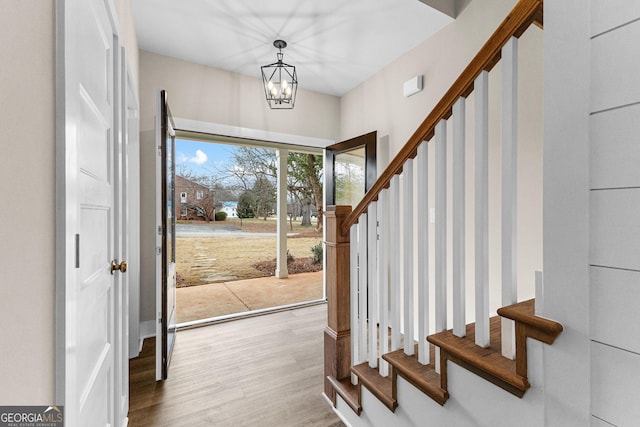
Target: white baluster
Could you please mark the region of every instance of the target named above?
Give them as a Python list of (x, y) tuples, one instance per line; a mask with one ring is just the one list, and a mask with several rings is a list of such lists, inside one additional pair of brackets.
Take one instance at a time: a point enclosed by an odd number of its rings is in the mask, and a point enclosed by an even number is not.
[(435, 134), (435, 248), (435, 270), (436, 290), (435, 295), (436, 301), (436, 330), (439, 332), (445, 330), (447, 326), (446, 266), (447, 262), (446, 239), (446, 219), (447, 215), (446, 202), (446, 166), (447, 161), (446, 152), (446, 121), (442, 120), (436, 125)]
[(453, 107), (452, 176), (452, 273), (453, 295), (453, 334), (463, 338), (466, 334), (466, 328), (465, 273), (465, 120), (465, 98), (459, 98)]
[(404, 267), (403, 281), (404, 299), (404, 351), (406, 355), (412, 355), (415, 353), (414, 336), (414, 304), (413, 291), (414, 287), (413, 264), (413, 160), (408, 159), (403, 166), (403, 178), (402, 225), (403, 259), (402, 263)]
[[(390, 223), (390, 266), (391, 308), (391, 325), (392, 329), (391, 350), (394, 351), (401, 347), (401, 278), (400, 247), (400, 219), (397, 215)], [(390, 207), (398, 213), (400, 210), (400, 184), (398, 175), (394, 175), (390, 182)]]
[[(383, 189), (379, 195), (378, 204), (378, 260), (377, 264), (378, 268), (379, 308), (379, 327), (380, 355), (389, 352), (389, 341), (388, 337), (389, 319), (389, 274), (388, 251), (389, 240), (388, 231), (389, 218), (388, 215), (389, 210), (388, 203), (388, 191)], [(389, 370), (388, 363), (380, 358), (379, 372), (381, 376), (389, 376)]]
[[(513, 36), (502, 49), (502, 211), (502, 305), (507, 306), (517, 302), (517, 128), (517, 98), (518, 72), (517, 68), (518, 56), (518, 40)], [(509, 319), (502, 318), (502, 356), (513, 359), (515, 356), (515, 337), (514, 322)]]
[(425, 365), (430, 363), (429, 345), (425, 337), (429, 334), (429, 240), (428, 197), (429, 193), (428, 188), (428, 142), (423, 142), (418, 148), (416, 160), (417, 160), (417, 212), (419, 217), (417, 234), (418, 244), (418, 263), (417, 267), (418, 275), (418, 358), (419, 362)]
[(368, 280), (367, 237), (367, 229), (368, 221), (367, 214), (362, 214), (359, 219), (358, 226), (359, 243), (358, 247), (359, 263), (359, 323), (360, 341), (359, 345), (363, 362), (367, 359), (367, 324)]
[[(446, 220), (447, 216), (446, 201), (446, 168), (447, 164), (446, 149), (446, 121), (442, 120), (436, 125), (435, 134), (435, 252), (435, 321), (436, 332), (444, 331), (447, 327), (447, 280), (446, 273), (447, 259), (446, 236)], [(440, 374), (440, 349), (436, 347), (436, 371)]]
[[(362, 360), (359, 347), (360, 332), (359, 325), (359, 289), (358, 266), (358, 225), (354, 224), (350, 229), (350, 292), (351, 342), (351, 356), (352, 366), (362, 363)], [(357, 376), (352, 373), (351, 378), (352, 384), (357, 385)]]
[(474, 86), (475, 106), (475, 235), (475, 306), (476, 310), (475, 337), (476, 346), (488, 347), (490, 342), (489, 306), (489, 282), (488, 277), (489, 271), (488, 216), (488, 72), (484, 71), (476, 78)]
[(378, 262), (377, 253), (377, 202), (372, 202), (368, 208), (368, 225), (367, 236), (368, 246), (367, 250), (368, 268), (368, 323), (369, 345), (369, 366), (376, 369), (378, 365), (378, 324), (377, 318), (378, 304), (377, 267)]

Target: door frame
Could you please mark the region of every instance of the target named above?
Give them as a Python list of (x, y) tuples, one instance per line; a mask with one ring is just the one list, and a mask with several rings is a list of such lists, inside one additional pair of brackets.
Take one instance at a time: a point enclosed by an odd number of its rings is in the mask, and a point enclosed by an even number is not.
[[(176, 328), (175, 295), (176, 284), (175, 255), (176, 251), (175, 244), (175, 151), (176, 132), (175, 125), (168, 103), (168, 93), (164, 90), (158, 90), (156, 105), (157, 110), (156, 119), (156, 141), (158, 145), (158, 156), (156, 160), (156, 199), (159, 205), (156, 214), (156, 225), (157, 229), (156, 244), (157, 249), (156, 254), (156, 283), (156, 381), (166, 380), (168, 376), (168, 370), (175, 341)], [(171, 172), (172, 200), (167, 199), (167, 189), (169, 182), (167, 178), (168, 156), (171, 158)], [(171, 250), (172, 262), (167, 261), (167, 244), (169, 233), (172, 241)], [(171, 137), (171, 153), (167, 152), (167, 139)], [(168, 305), (171, 291), (173, 304), (170, 311)], [(171, 212), (171, 227), (166, 223)], [(167, 207), (171, 200), (171, 209)]]
[(325, 179), (324, 183), (325, 189), (325, 207), (335, 204), (335, 189), (333, 179), (328, 179), (329, 176), (334, 176), (334, 172), (335, 156), (361, 147), (365, 147), (365, 193), (367, 193), (377, 178), (377, 131), (372, 132), (325, 147), (325, 156), (324, 175)]
[[(324, 158), (324, 149), (336, 142), (331, 139), (319, 138), (269, 131), (261, 129), (247, 128), (217, 123), (201, 121), (174, 116), (174, 124), (177, 138), (190, 138), (199, 139), (203, 136), (212, 135), (222, 139), (229, 138), (240, 140), (252, 141), (252, 145), (277, 149), (285, 149), (294, 150), (305, 147), (321, 150)], [(182, 323), (182, 327), (202, 326), (211, 323), (206, 319), (201, 322), (188, 322), (188, 326)], [(323, 294), (322, 299), (326, 301), (326, 268), (323, 272)], [(156, 201), (156, 217), (160, 216), (159, 208), (160, 202)], [(326, 227), (323, 227), (323, 245), (326, 238)], [(156, 187), (160, 187), (158, 182), (159, 176), (156, 171)], [(327, 197), (323, 194), (323, 206), (326, 212), (326, 206), (324, 203)], [(161, 274), (156, 264), (156, 278)], [(160, 195), (158, 192), (155, 200), (159, 200)], [(327, 193), (326, 188), (323, 184), (323, 192)], [(160, 245), (156, 244), (156, 251)]]
[(141, 348), (140, 329), (140, 128), (139, 124), (140, 116), (140, 108), (135, 80), (127, 63), (126, 68), (126, 81), (125, 104), (126, 110), (124, 115), (125, 131), (124, 137), (129, 141), (127, 145), (129, 162), (127, 170), (129, 187), (128, 194), (129, 217), (127, 221), (129, 233), (129, 269), (127, 273), (129, 277), (129, 358), (138, 357)]

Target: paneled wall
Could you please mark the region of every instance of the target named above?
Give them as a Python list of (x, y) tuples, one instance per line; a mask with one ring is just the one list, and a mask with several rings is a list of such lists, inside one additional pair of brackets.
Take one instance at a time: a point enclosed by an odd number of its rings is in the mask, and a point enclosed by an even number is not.
[(634, 425), (640, 417), (640, 407), (637, 403), (640, 392), (640, 335), (637, 328), (640, 323), (640, 205), (640, 93), (640, 3), (635, 0), (591, 0), (591, 96), (590, 115), (590, 309), (591, 397), (592, 425), (600, 425), (603, 421), (617, 426)]

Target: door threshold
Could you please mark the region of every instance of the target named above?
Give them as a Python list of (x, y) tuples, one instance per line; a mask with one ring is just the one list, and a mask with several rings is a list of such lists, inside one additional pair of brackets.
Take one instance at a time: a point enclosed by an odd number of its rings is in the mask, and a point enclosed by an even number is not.
[(280, 312), (290, 310), (308, 307), (327, 303), (327, 299), (319, 299), (310, 301), (279, 306), (230, 314), (203, 319), (180, 323), (176, 325), (177, 331), (227, 322), (235, 320)]

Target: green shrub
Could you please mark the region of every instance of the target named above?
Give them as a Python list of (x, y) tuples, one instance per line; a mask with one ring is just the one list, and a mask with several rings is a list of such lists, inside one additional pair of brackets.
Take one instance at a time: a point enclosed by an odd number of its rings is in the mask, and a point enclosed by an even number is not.
[(313, 264), (319, 264), (323, 262), (323, 245), (322, 243), (318, 243), (318, 244), (311, 247), (311, 250), (313, 254)]
[(225, 221), (227, 217), (227, 213), (223, 211), (221, 211), (215, 213), (215, 221)]

